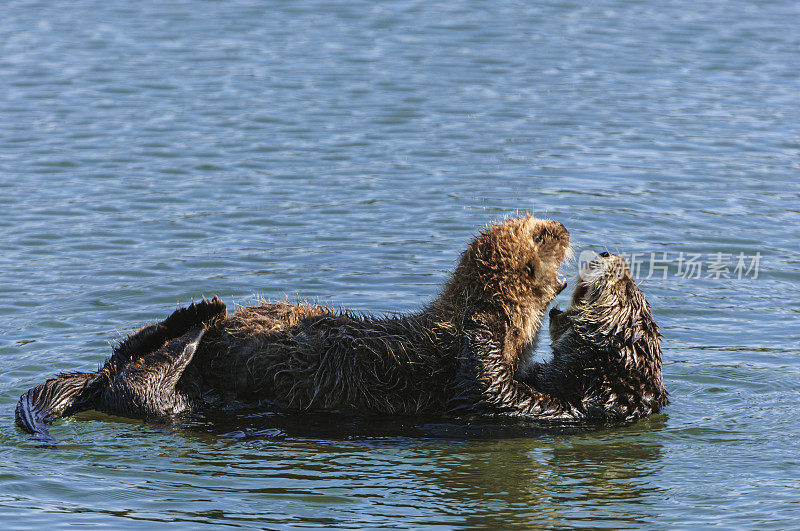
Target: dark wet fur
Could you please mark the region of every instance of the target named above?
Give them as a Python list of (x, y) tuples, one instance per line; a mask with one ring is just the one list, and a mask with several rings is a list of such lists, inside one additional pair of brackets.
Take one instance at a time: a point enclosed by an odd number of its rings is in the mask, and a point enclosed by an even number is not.
[(276, 303), (239, 309), (234, 316), (210, 329), (196, 356), (195, 364), (205, 386), (238, 399), (266, 399), (279, 409), (290, 411), (367, 411), (390, 414), (413, 414), (444, 411), (447, 398), (441, 387), (452, 378), (457, 360), (453, 352), (459, 348), (458, 329), (424, 312), (400, 317), (376, 317), (332, 310), (319, 306)]
[(576, 287), (572, 305), (564, 312), (554, 309), (550, 313), (550, 331), (553, 344), (553, 358), (547, 362), (534, 365), (532, 372), (525, 380), (534, 388), (557, 398), (571, 407), (576, 418), (612, 421), (630, 420), (658, 412), (668, 403), (668, 394), (662, 383), (661, 335), (651, 313), (650, 306), (634, 281), (626, 262), (621, 257), (607, 255), (596, 258), (590, 265), (596, 270), (593, 276), (580, 280)]

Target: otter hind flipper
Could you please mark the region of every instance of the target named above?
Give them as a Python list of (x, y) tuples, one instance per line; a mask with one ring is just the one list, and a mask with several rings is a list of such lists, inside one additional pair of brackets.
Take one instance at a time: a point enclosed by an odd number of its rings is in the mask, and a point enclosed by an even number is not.
[(99, 402), (99, 409), (114, 414), (143, 417), (164, 416), (183, 412), (191, 408), (192, 398), (175, 387), (192, 359), (205, 332), (205, 328), (199, 325), (179, 337), (168, 342), (162, 347), (130, 363), (111, 379), (108, 386), (104, 389)]
[(48, 425), (58, 418), (93, 408), (100, 389), (100, 379), (98, 373), (69, 373), (60, 375), (32, 388), (22, 395), (18, 401), (15, 413), (16, 423), (24, 430), (32, 435), (34, 439), (51, 444), (55, 444), (59, 441), (49, 434)]
[[(112, 412), (130, 411), (147, 415), (150, 409), (141, 407), (140, 402), (187, 403), (186, 399), (175, 391), (175, 386), (191, 360), (207, 325), (226, 316), (226, 305), (216, 296), (210, 300), (204, 299), (185, 308), (178, 309), (163, 321), (144, 327), (120, 343), (102, 369), (95, 373), (72, 373), (59, 375), (29, 390), (20, 397), (15, 412), (16, 423), (36, 439), (51, 444), (59, 442), (49, 434), (48, 427), (54, 420), (85, 410), (97, 408)], [(127, 382), (130, 392), (126, 394), (113, 386), (120, 381)], [(122, 396), (138, 401), (125, 406)], [(155, 401), (144, 399), (154, 394)], [(164, 412), (172, 411), (164, 406)], [(159, 375), (160, 379), (148, 375)], [(157, 407), (153, 412), (159, 415)]]
[(180, 337), (194, 327), (226, 316), (226, 307), (224, 303), (216, 296), (210, 300), (204, 299), (198, 303), (193, 303), (186, 308), (180, 308), (161, 322), (146, 326), (128, 337), (115, 348), (109, 363), (119, 363), (123, 364), (140, 358), (159, 349), (169, 340)]
[(161, 381), (166, 385), (174, 387), (191, 361), (205, 332), (205, 327), (195, 327), (178, 338), (172, 340), (155, 352), (144, 357), (140, 363), (145, 366), (149, 366), (161, 375)]

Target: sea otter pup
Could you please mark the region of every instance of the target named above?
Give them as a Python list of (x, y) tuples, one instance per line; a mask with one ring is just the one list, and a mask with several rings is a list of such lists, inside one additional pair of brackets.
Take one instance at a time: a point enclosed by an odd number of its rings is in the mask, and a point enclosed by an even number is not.
[[(395, 317), (377, 317), (335, 311), (319, 306), (279, 303), (239, 309), (231, 318), (209, 329), (197, 350), (193, 367), (202, 378), (204, 387), (246, 399), (268, 399), (279, 408), (290, 411), (345, 411), (390, 414), (499, 413), (549, 415), (554, 408), (547, 398), (514, 379), (534, 339), (544, 310), (567, 283), (556, 274), (569, 245), (569, 234), (560, 222), (525, 217), (491, 226), (471, 243), (439, 297), (419, 313)], [(488, 333), (497, 346), (484, 342), (483, 327), (491, 327)]]
[(662, 383), (661, 364), (660, 332), (652, 317), (649, 305), (635, 283), (624, 258), (604, 252), (591, 261), (580, 273), (569, 308), (564, 312), (554, 309), (549, 312), (553, 357), (548, 363), (534, 364), (531, 375), (522, 379), (536, 389), (570, 405), (575, 419), (628, 420), (657, 412), (668, 403), (668, 395)]
[(351, 411), (389, 414), (440, 413), (472, 414), (498, 413), (546, 418), (564, 416), (564, 405), (514, 378), (533, 341), (545, 309), (566, 284), (556, 273), (569, 247), (569, 234), (560, 222), (523, 216), (492, 225), (472, 241), (438, 298), (419, 312), (397, 317), (376, 317), (312, 305), (272, 304), (242, 308), (227, 318), (221, 300), (205, 301), (176, 313), (163, 322), (140, 330), (121, 345), (99, 373), (61, 375), (23, 394), (16, 409), (18, 425), (42, 439), (48, 441), (47, 422), (90, 407), (124, 415), (155, 416), (203, 406), (203, 395), (216, 394), (242, 399), (264, 399), (286, 411)]

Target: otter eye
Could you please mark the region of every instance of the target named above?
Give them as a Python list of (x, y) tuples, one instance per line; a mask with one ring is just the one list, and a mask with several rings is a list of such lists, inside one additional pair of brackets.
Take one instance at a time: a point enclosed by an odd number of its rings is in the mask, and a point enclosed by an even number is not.
[(524, 268), (525, 272), (531, 277), (535, 277), (535, 270), (533, 265), (531, 264), (527, 264)]

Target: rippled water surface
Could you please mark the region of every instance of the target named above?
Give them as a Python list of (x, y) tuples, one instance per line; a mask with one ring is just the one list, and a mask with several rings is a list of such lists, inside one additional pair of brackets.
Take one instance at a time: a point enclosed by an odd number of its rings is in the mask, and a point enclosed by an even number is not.
[[(800, 9), (796, 2), (449, 2), (69, 2), (9, 1), (0, 8), (0, 519), (4, 528), (94, 524), (113, 527), (153, 526), (360, 527), (415, 526), (672, 528), (716, 524), (729, 528), (791, 528), (800, 520), (800, 251)], [(218, 293), (230, 307), (258, 296), (301, 298), (377, 312), (409, 312), (431, 299), (478, 227), (521, 210), (558, 219), (570, 230), (576, 252), (608, 248), (641, 263), (638, 277), (664, 333), (664, 378), (673, 400), (664, 413), (632, 425), (586, 432), (534, 432), (519, 426), (467, 426), (426, 419), (287, 418), (258, 412), (200, 417), (169, 426), (87, 412), (56, 424), (52, 432), (64, 442), (56, 449), (39, 447), (13, 425), (13, 407), (20, 393), (60, 370), (93, 370), (106, 359), (112, 342), (141, 323), (162, 318), (180, 302)]]

